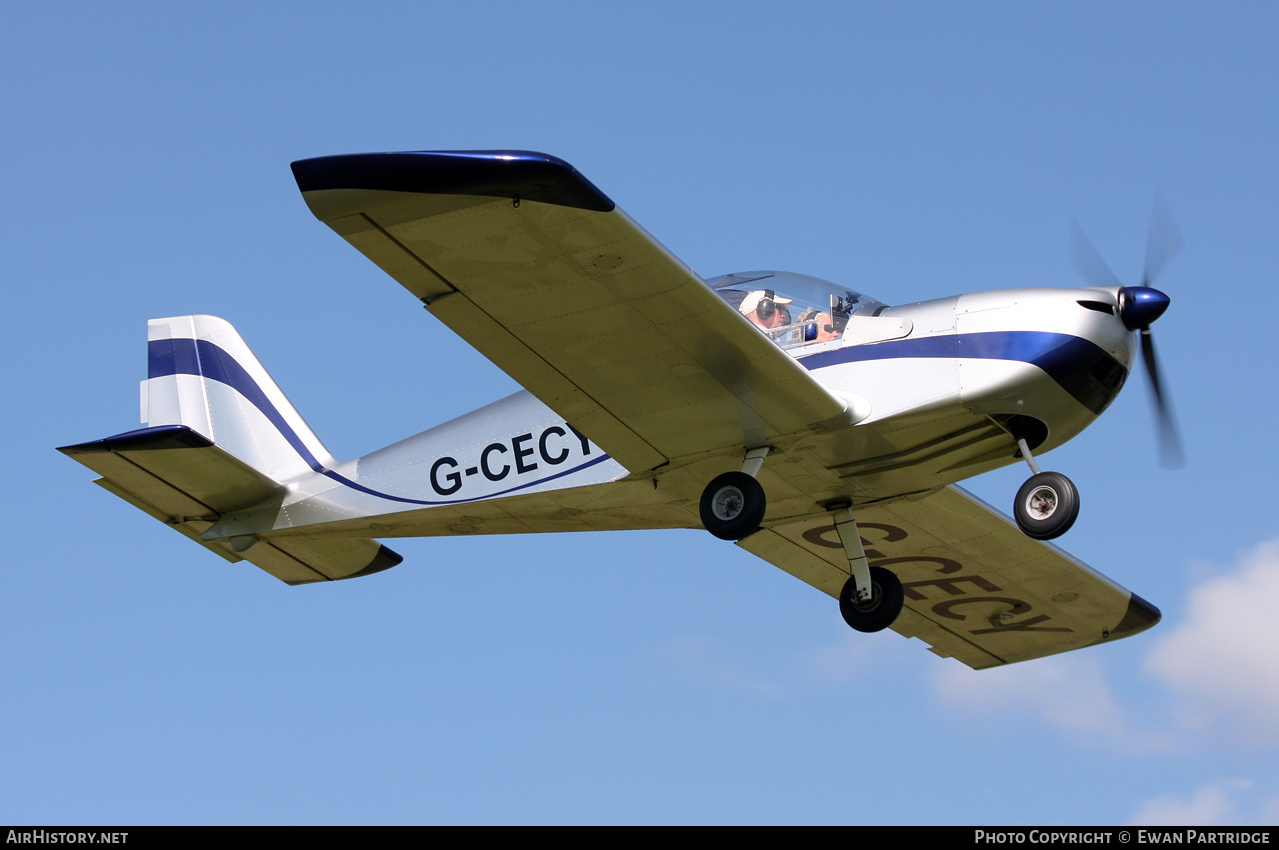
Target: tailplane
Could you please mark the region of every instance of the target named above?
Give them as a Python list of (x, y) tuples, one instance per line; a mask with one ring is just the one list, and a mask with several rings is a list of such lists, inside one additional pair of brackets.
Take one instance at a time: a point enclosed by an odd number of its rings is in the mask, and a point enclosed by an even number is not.
[(148, 335), (148, 379), (142, 383), (142, 412), (147, 428), (58, 449), (104, 476), (95, 482), (228, 560), (247, 560), (290, 585), (356, 577), (398, 565), (400, 556), (373, 540), (247, 535), (209, 539), (201, 537), (223, 514), (252, 507), (263, 508), (282, 504), (289, 492), (288, 484), (332, 468), (338, 464), (279, 389), (231, 325), (224, 320), (206, 315), (151, 320)]

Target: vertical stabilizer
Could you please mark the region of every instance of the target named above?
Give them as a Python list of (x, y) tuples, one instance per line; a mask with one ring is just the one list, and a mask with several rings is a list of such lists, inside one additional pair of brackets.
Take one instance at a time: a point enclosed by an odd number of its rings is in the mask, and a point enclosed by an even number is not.
[(211, 316), (199, 315), (150, 320), (148, 327), (148, 377), (142, 387), (143, 419), (148, 426), (184, 425), (272, 479), (282, 482), (333, 466), (337, 463), (227, 321)]

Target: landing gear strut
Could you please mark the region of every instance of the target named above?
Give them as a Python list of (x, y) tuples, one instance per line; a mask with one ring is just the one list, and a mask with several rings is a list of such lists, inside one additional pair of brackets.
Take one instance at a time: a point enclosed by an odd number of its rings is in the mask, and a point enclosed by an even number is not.
[(1043, 540), (1053, 539), (1068, 531), (1078, 517), (1080, 502), (1077, 489), (1070, 479), (1058, 472), (1041, 472), (1024, 439), (1017, 439), (1023, 455), (1034, 474), (1020, 487), (1014, 503), (1014, 518), (1024, 534), (1034, 539)]
[(879, 631), (891, 625), (898, 618), (904, 603), (904, 590), (898, 577), (886, 568), (869, 567), (858, 528), (850, 507), (846, 506), (834, 510), (834, 525), (849, 562), (851, 575), (840, 593), (840, 611), (847, 624), (855, 630), (866, 633)]
[[(876, 632), (888, 627), (897, 619), (904, 605), (904, 589), (898, 577), (887, 569), (869, 566), (851, 506), (846, 504), (833, 510), (834, 524), (847, 558), (851, 575), (840, 593), (840, 610), (847, 624), (859, 632)], [(755, 478), (770, 450), (767, 446), (748, 451), (741, 470), (723, 473), (712, 480), (703, 491), (699, 506), (701, 519), (706, 529), (717, 538), (732, 541), (741, 540), (758, 530), (766, 512), (767, 500), (762, 487)]]

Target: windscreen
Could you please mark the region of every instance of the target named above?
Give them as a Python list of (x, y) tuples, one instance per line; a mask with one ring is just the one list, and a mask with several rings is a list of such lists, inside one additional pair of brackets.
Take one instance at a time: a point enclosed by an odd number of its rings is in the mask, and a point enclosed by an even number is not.
[(729, 274), (710, 278), (706, 282), (720, 297), (745, 316), (763, 332), (784, 348), (837, 340), (841, 338), (851, 315), (875, 315), (887, 305), (860, 293), (829, 281), (794, 273), (775, 271), (756, 271)]

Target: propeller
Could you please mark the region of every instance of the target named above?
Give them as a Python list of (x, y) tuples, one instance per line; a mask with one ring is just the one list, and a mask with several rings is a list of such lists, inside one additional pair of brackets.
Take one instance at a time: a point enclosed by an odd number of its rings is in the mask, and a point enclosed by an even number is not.
[(1118, 314), (1127, 329), (1140, 333), (1142, 358), (1151, 388), (1160, 443), (1161, 466), (1171, 469), (1180, 468), (1184, 463), (1184, 455), (1177, 426), (1171, 411), (1171, 404), (1162, 382), (1150, 326), (1165, 312), (1171, 301), (1167, 295), (1152, 286), (1153, 281), (1184, 242), (1168, 204), (1161, 194), (1157, 193), (1153, 205), (1141, 286), (1123, 286), (1101, 257), (1076, 220), (1072, 219), (1072, 258), (1074, 267), (1084, 278), (1095, 286), (1119, 289)]

